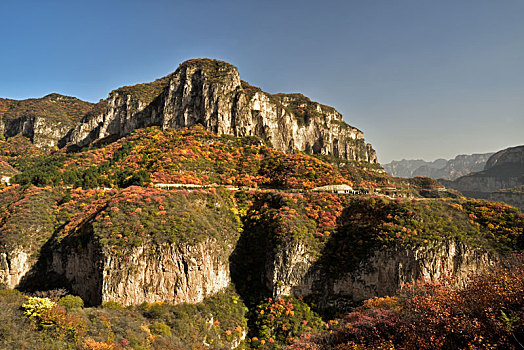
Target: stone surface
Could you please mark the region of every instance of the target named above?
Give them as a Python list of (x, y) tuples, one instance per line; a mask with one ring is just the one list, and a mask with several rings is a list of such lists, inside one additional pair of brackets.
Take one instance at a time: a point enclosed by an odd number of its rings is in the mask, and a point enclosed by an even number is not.
[(506, 149), (493, 154), (488, 160), (483, 171), (476, 172), (459, 178), (454, 181), (442, 182), (446, 186), (457, 190), (468, 196), (489, 199), (492, 193), (502, 189), (508, 189), (524, 185), (524, 146), (519, 146)]
[(227, 134), (237, 136), (257, 136), (269, 142), (275, 148), (288, 154), (297, 150), (315, 154), (330, 154), (344, 159), (377, 163), (376, 153), (370, 145), (365, 143), (362, 132), (344, 122), (341, 115), (333, 108), (314, 102), (299, 94), (282, 94), (270, 95), (241, 81), (237, 69), (233, 66), (224, 62), (209, 60), (191, 60), (181, 64), (175, 73), (161, 79), (165, 83), (155, 85), (158, 95), (154, 97), (127, 89), (119, 89), (112, 92), (107, 100), (107, 107), (99, 113), (86, 116), (74, 129), (69, 137), (70, 145), (82, 146), (106, 137), (120, 137), (138, 128), (155, 125), (164, 128), (175, 128), (201, 124), (217, 134)]
[(387, 173), (393, 176), (408, 178), (419, 176), (430, 177), (437, 179), (454, 180), (469, 173), (481, 171), (483, 170), (487, 161), (495, 153), (487, 153), (483, 154), (459, 155), (450, 160), (438, 159), (432, 162), (428, 162), (421, 160), (411, 160), (393, 161), (383, 166)]
[(23, 277), (27, 275), (30, 271), (35, 262), (31, 257), (29, 252), (21, 247), (10, 247), (12, 248), (0, 250), (0, 288), (14, 288), (18, 286)]
[(45, 150), (54, 147), (60, 147), (64, 146), (71, 130), (72, 130), (83, 115), (93, 108), (93, 104), (88, 102), (82, 101), (76, 98), (53, 93), (43, 97), (23, 100), (19, 101), (0, 98), (0, 134), (7, 138), (17, 135), (21, 135), (28, 138), (37, 147)]
[(503, 202), (518, 208), (524, 212), (524, 190), (518, 191), (514, 191), (508, 190), (510, 191), (496, 191), (491, 193), (489, 199), (493, 201)]
[(417, 280), (435, 281), (442, 277), (454, 277), (457, 285), (461, 286), (466, 283), (468, 275), (479, 272), (497, 262), (497, 258), (485, 252), (468, 247), (465, 243), (453, 241), (445, 241), (425, 246), (412, 247), (398, 246), (377, 250), (361, 262), (359, 267), (353, 271), (342, 273), (334, 278), (320, 265), (314, 263), (305, 246), (301, 243), (297, 243), (275, 253), (271, 261), (266, 264), (266, 281), (274, 296), (285, 295), (303, 296), (314, 295), (320, 296), (321, 307), (336, 307), (341, 310), (351, 307), (355, 303), (373, 297), (391, 295), (405, 283), (413, 282)]
[(93, 238), (84, 245), (78, 246), (65, 245), (53, 251), (52, 261), (48, 266), (47, 273), (54, 273), (64, 277), (72, 292), (78, 295), (91, 305), (98, 305), (104, 302), (114, 301), (124, 305), (136, 305), (144, 302), (197, 303), (227, 287), (230, 282), (228, 256), (218, 252), (222, 249), (213, 241), (192, 244), (146, 244), (136, 248), (124, 255), (117, 255), (100, 247)]

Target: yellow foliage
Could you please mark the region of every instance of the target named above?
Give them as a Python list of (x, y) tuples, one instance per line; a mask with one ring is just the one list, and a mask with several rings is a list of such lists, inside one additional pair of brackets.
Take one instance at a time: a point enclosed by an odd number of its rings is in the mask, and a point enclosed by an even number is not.
[(399, 298), (395, 297), (385, 296), (387, 297), (377, 297), (366, 300), (363, 304), (363, 308), (369, 309), (373, 308), (390, 309), (394, 309), (398, 307), (398, 299)]
[(84, 349), (89, 350), (112, 350), (116, 349), (114, 345), (104, 342), (98, 342), (94, 340), (91, 338), (85, 338), (82, 345)]
[(40, 317), (43, 311), (48, 310), (54, 307), (57, 304), (48, 298), (28, 297), (28, 302), (22, 305), (22, 307), (24, 310), (24, 314), (29, 317)]

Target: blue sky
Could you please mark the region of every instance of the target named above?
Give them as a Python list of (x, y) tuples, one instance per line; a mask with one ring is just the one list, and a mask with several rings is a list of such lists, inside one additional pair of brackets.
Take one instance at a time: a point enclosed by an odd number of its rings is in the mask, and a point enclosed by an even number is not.
[(404, 158), (451, 158), (458, 154), (489, 152), (524, 143), (524, 0), (435, 0), (257, 1), (221, 1), (217, 0), (169, 1), (108, 0), (104, 1), (19, 1), (3, 0), (0, 4), (0, 32), (3, 38), (0, 53), (0, 97), (19, 99), (39, 97), (54, 91), (93, 102), (106, 97), (108, 92), (120, 86), (150, 81), (174, 71), (181, 62), (189, 58), (208, 57), (225, 60), (238, 67), (241, 78), (270, 92), (301, 92), (313, 99), (337, 108), (348, 123), (363, 130), (367, 141), (372, 143), (383, 163)]

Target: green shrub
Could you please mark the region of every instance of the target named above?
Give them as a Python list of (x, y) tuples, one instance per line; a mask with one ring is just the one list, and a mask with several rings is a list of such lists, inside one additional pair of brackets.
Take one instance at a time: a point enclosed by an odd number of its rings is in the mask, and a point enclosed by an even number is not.
[(302, 300), (286, 296), (276, 299), (270, 298), (256, 308), (256, 318), (255, 322), (258, 334), (258, 337), (251, 338), (251, 342), (252, 346), (257, 347), (262, 346), (278, 348), (287, 343), (292, 343), (295, 339), (301, 335), (319, 331), (323, 325), (321, 318)]
[(108, 301), (102, 303), (101, 307), (105, 309), (118, 310), (116, 311), (124, 310), (124, 307), (120, 304), (118, 302), (112, 301)]
[(79, 309), (83, 308), (84, 304), (84, 302), (80, 297), (71, 295), (66, 295), (58, 300), (58, 304), (59, 304), (69, 311), (70, 310)]
[(171, 328), (167, 325), (164, 323), (160, 322), (156, 322), (149, 327), (152, 333), (158, 335), (172, 336), (171, 335)]

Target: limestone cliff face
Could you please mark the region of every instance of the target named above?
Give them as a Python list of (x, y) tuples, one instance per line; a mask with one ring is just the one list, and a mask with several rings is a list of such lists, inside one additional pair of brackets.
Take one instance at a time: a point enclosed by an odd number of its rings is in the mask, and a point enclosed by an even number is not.
[(496, 153), (488, 159), (486, 164), (484, 170), (488, 170), (496, 166), (499, 166), (505, 164), (513, 164), (516, 166), (524, 164), (524, 146), (516, 146), (518, 147), (513, 147), (505, 149)]
[(491, 193), (489, 199), (493, 201), (504, 202), (515, 207), (521, 209), (519, 210), (524, 211), (524, 187), (521, 187), (521, 191), (498, 191)]
[(0, 134), (6, 137), (12, 137), (16, 135), (21, 135), (31, 140), (37, 148), (48, 149), (55, 146), (60, 147), (64, 146), (70, 132), (83, 115), (93, 108), (93, 104), (88, 102), (82, 101), (76, 98), (53, 93), (41, 98), (22, 100), (12, 100), (0, 98)]
[(114, 254), (110, 251), (101, 248), (95, 239), (90, 239), (83, 245), (78, 246), (65, 245), (53, 252), (51, 262), (47, 264), (47, 273), (53, 273), (63, 277), (74, 293), (79, 295), (89, 304), (96, 305), (108, 301), (115, 301), (123, 305), (136, 305), (144, 302), (197, 303), (227, 287), (230, 282), (227, 254), (216, 253), (221, 249), (214, 241), (207, 241), (195, 244), (166, 244), (160, 245), (148, 244), (135, 248), (124, 256)]
[(419, 176), (430, 177), (437, 179), (454, 180), (469, 173), (481, 171), (483, 170), (488, 160), (494, 153), (486, 153), (484, 154), (458, 155), (453, 159), (447, 160), (443, 159), (439, 159), (429, 162), (422, 160), (409, 160), (393, 161), (387, 164), (382, 164), (387, 173), (393, 176), (409, 178)]
[(209, 241), (192, 245), (179, 245), (175, 244), (151, 247), (141, 247), (134, 249), (128, 258), (124, 258), (108, 256), (104, 262), (102, 284), (102, 301), (116, 301), (124, 305), (137, 304), (145, 301), (150, 302), (166, 301), (176, 304), (185, 302), (192, 303), (201, 302), (204, 298), (214, 294), (226, 288), (230, 282), (228, 260), (221, 254), (217, 254), (217, 248), (215, 242)]
[(483, 171), (467, 175), (459, 178), (454, 181), (445, 183), (446, 186), (453, 188), (462, 192), (466, 195), (482, 198), (490, 198), (490, 193), (494, 192), (498, 190), (516, 187), (524, 184), (524, 146), (519, 146), (506, 149), (498, 152), (494, 154), (489, 158)]
[(0, 250), (0, 288), (14, 288), (18, 286), (23, 277), (27, 275), (36, 261), (27, 250), (22, 247), (10, 247), (12, 248)]
[(362, 132), (346, 124), (339, 113), (334, 109), (312, 101), (300, 94), (282, 94), (270, 95), (241, 81), (237, 69), (233, 66), (224, 62), (212, 60), (191, 60), (184, 63), (172, 74), (153, 83), (119, 89), (112, 92), (107, 101), (106, 109), (97, 114), (86, 116), (72, 132), (69, 139), (71, 145), (83, 146), (103, 137), (120, 137), (137, 128), (155, 125), (164, 128), (175, 128), (201, 124), (217, 134), (227, 134), (237, 136), (257, 136), (271, 143), (275, 149), (288, 153), (297, 150), (315, 154), (330, 154), (340, 158), (377, 163), (376, 153), (370, 145), (365, 143)]
[(358, 268), (335, 277), (329, 274), (321, 264), (314, 263), (305, 246), (300, 243), (294, 244), (283, 250), (277, 251), (270, 262), (266, 266), (266, 277), (267, 285), (273, 292), (274, 296), (283, 295), (305, 296), (312, 295), (321, 296), (321, 307), (336, 307), (342, 310), (357, 302), (373, 297), (391, 295), (405, 283), (421, 280), (434, 281), (443, 276), (455, 277), (457, 285), (461, 286), (465, 284), (469, 274), (477, 273), (496, 263), (497, 257), (470, 247), (463, 243), (455, 241), (444, 241), (433, 245), (416, 247), (396, 246), (375, 251), (366, 259), (361, 262)]
[(69, 121), (54, 120), (49, 118), (34, 116), (24, 116), (14, 119), (0, 119), (0, 133), (6, 137), (12, 137), (16, 135), (21, 135), (30, 139), (35, 146), (39, 148), (46, 149), (53, 147), (57, 147), (65, 145), (65, 141), (69, 133), (75, 125), (73, 122)]

